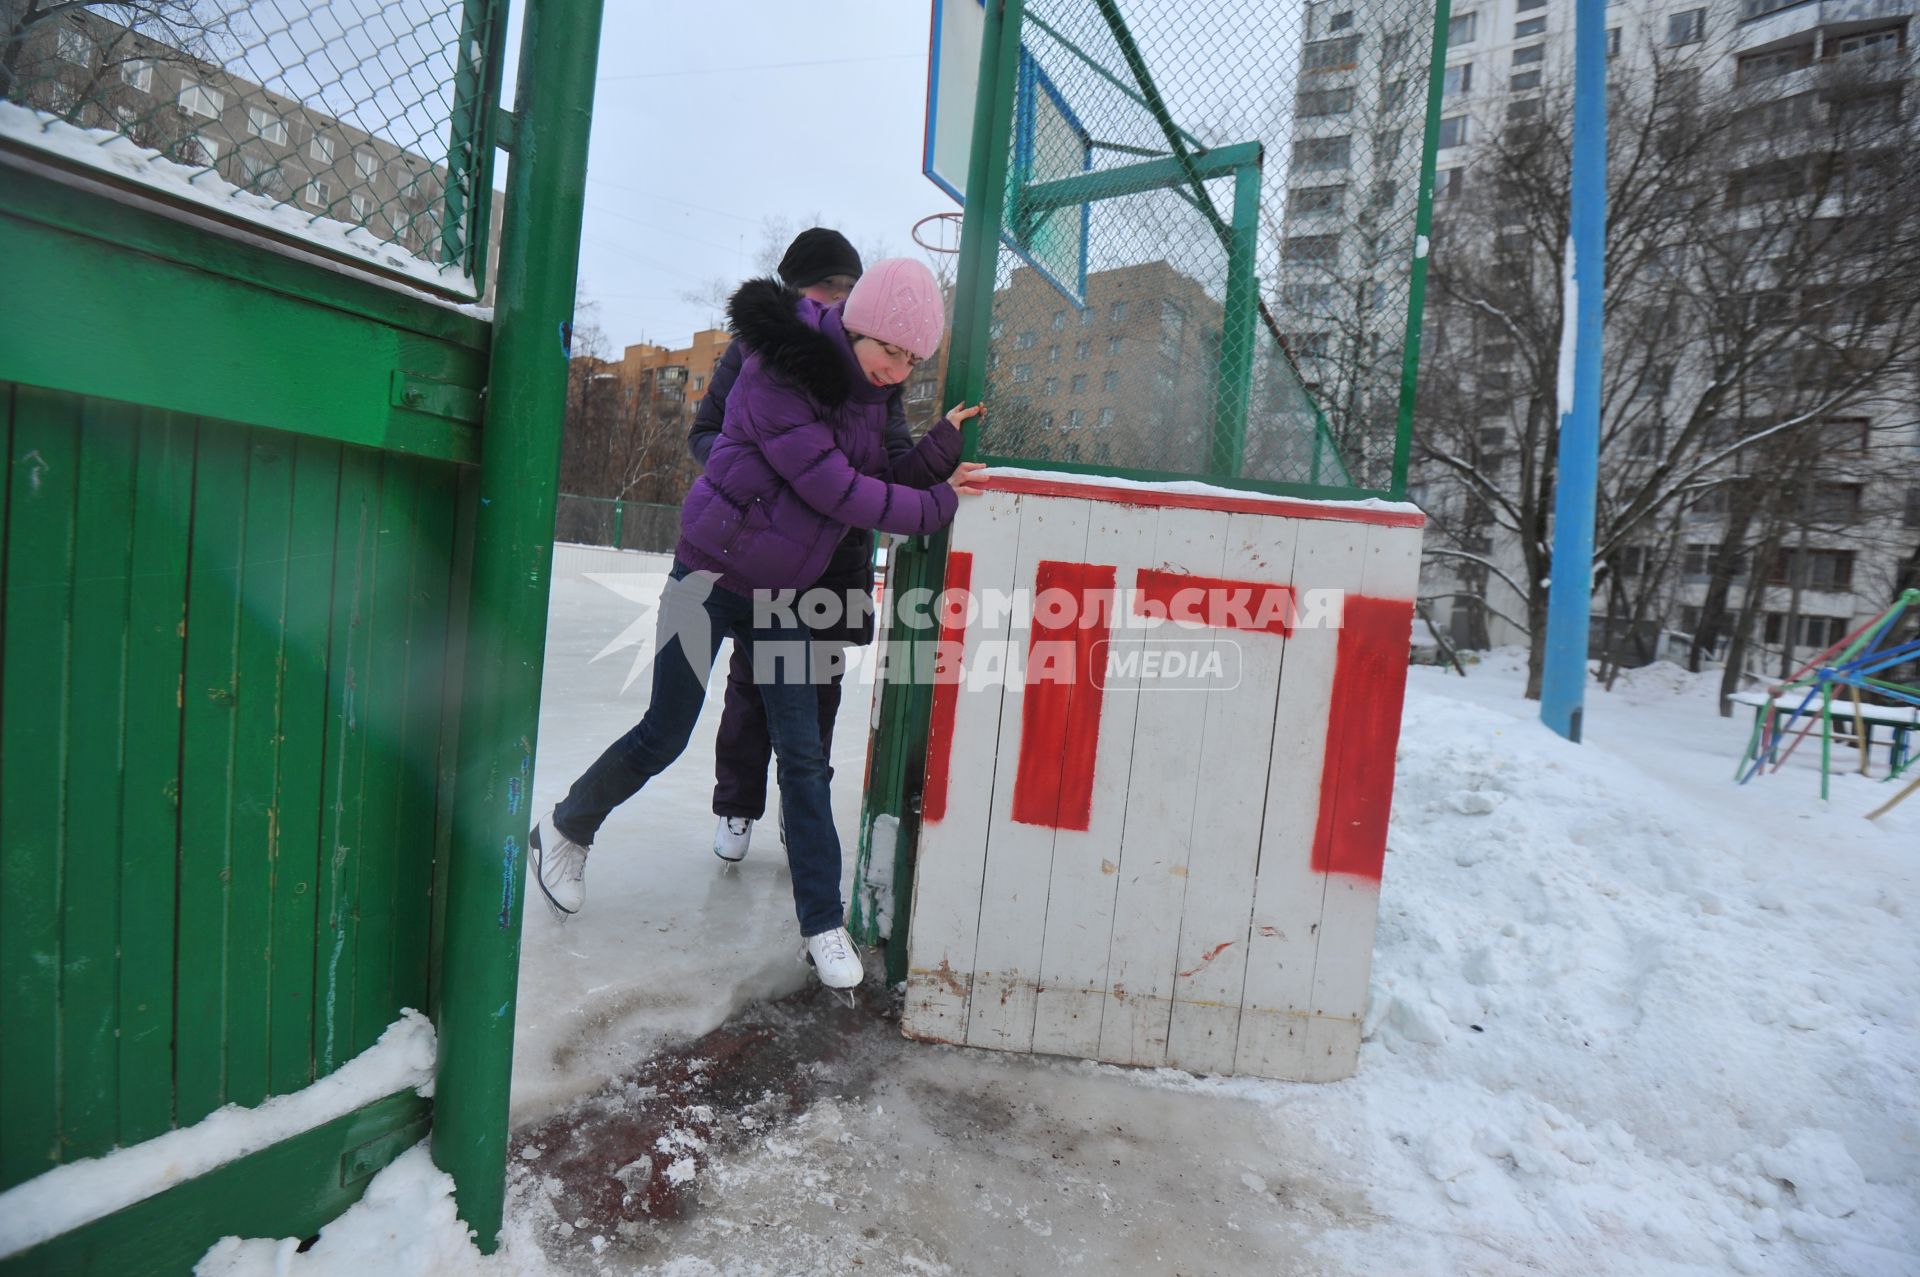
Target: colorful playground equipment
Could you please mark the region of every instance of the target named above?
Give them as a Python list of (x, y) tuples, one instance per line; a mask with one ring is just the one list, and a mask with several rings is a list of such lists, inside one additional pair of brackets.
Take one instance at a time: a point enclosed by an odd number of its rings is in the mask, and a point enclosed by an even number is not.
[[(1829, 797), (1836, 718), (1842, 735), (1858, 749), (1860, 774), (1870, 775), (1872, 748), (1877, 727), (1886, 726), (1890, 734), (1887, 781), (1896, 780), (1914, 767), (1913, 735), (1920, 724), (1920, 685), (1878, 677), (1920, 658), (1920, 631), (1902, 623), (1920, 615), (1920, 590), (1906, 590), (1884, 612), (1808, 662), (1793, 677), (1763, 693), (1741, 694), (1734, 699), (1755, 706), (1754, 726), (1736, 777), (1742, 785), (1763, 773), (1776, 773), (1817, 727), (1821, 743), (1821, 797)], [(1918, 777), (1868, 816), (1877, 818), (1920, 787)], [(1870, 703), (1862, 698), (1870, 695), (1895, 704)]]

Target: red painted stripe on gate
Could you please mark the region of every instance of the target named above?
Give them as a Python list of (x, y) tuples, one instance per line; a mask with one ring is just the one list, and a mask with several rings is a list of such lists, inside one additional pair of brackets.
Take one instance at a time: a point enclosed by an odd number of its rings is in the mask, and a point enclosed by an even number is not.
[[(1036, 572), (1036, 605), (1026, 669), (1021, 731), (1011, 814), (1017, 822), (1059, 829), (1086, 830), (1089, 826), (1103, 693), (1094, 675), (1094, 661), (1109, 637), (1116, 569), (1110, 565), (1041, 561)], [(1040, 603), (1049, 590), (1063, 591), (1077, 600), (1074, 616), (1044, 616)]]
[(1296, 498), (1270, 497), (1250, 493), (1242, 495), (1201, 493), (1106, 485), (1095, 482), (1076, 482), (1068, 478), (1046, 479), (994, 474), (990, 470), (974, 482), (982, 490), (1041, 496), (1094, 500), (1126, 505), (1161, 508), (1181, 508), (1356, 523), (1392, 527), (1423, 527), (1426, 516), (1416, 509), (1381, 508)]
[(1219, 629), (1235, 629), (1289, 636), (1296, 613), (1292, 586), (1266, 582), (1216, 578), (1144, 569), (1138, 572), (1134, 612), (1143, 617), (1152, 616)]
[(1327, 724), (1327, 741), (1312, 862), (1314, 871), (1351, 874), (1377, 881), (1381, 878), (1393, 786), (1395, 757), (1403, 703), (1413, 607), (1410, 601), (1351, 596), (1346, 598)]
[(944, 587), (939, 605), (939, 626), (925, 778), (922, 797), (922, 824), (931, 824), (943, 819), (947, 807), (954, 726), (962, 673), (961, 662), (966, 626), (966, 595), (970, 592), (973, 555), (964, 551), (951, 551), (947, 558)]

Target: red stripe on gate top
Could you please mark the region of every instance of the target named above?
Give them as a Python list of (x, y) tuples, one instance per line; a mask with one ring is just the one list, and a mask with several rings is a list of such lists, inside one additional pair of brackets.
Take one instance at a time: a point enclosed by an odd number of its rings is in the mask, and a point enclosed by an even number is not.
[(1041, 496), (1094, 500), (1141, 507), (1197, 509), (1397, 527), (1424, 527), (1426, 517), (1416, 509), (1384, 508), (1254, 494), (1200, 493), (1141, 487), (1125, 487), (1075, 480), (1069, 475), (1048, 479), (1011, 475), (996, 475), (990, 470), (974, 482), (982, 490)]
[[(1025, 677), (1021, 730), (1011, 816), (1017, 822), (1059, 829), (1085, 830), (1089, 827), (1102, 701), (1102, 688), (1093, 676), (1096, 655), (1109, 637), (1116, 568), (1110, 565), (1041, 561), (1037, 568), (1035, 610)], [(1057, 600), (1071, 606), (1048, 608), (1047, 592), (1058, 591)]]
[(1382, 873), (1407, 666), (1413, 608), (1409, 601), (1347, 596), (1327, 723), (1327, 740), (1312, 861), (1314, 871), (1350, 874), (1378, 881)]
[(1289, 636), (1296, 613), (1292, 586), (1266, 582), (1234, 580), (1142, 569), (1138, 575), (1133, 612), (1144, 617), (1155, 617), (1220, 629), (1247, 630)]
[(962, 672), (961, 663), (965, 635), (967, 599), (971, 583), (972, 554), (967, 551), (949, 552), (939, 612), (940, 622), (922, 804), (922, 824), (930, 824), (943, 819), (947, 807), (955, 716)]

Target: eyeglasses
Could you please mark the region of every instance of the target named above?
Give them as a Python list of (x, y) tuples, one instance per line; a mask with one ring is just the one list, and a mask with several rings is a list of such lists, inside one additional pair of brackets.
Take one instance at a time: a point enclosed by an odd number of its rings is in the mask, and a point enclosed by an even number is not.
[(866, 338), (879, 346), (887, 357), (893, 360), (904, 360), (909, 369), (916, 367), (922, 361), (922, 357), (916, 354), (880, 340), (871, 337)]

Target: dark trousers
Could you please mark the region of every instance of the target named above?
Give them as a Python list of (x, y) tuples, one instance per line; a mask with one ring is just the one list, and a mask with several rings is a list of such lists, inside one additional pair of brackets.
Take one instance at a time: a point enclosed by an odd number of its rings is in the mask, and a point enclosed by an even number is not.
[[(715, 785), (712, 808), (716, 816), (759, 820), (766, 812), (768, 767), (773, 753), (764, 701), (753, 680), (753, 662), (749, 653), (736, 644), (729, 664), (721, 723), (715, 739)], [(830, 680), (817, 685), (819, 738), (829, 780), (832, 775), (831, 754), (835, 720), (841, 702), (843, 671), (836, 667)]]
[(670, 765), (684, 751), (697, 720), (720, 643), (729, 636), (747, 657), (774, 754), (787, 822), (788, 854), (798, 919), (804, 936), (844, 926), (845, 912), (840, 895), (841, 851), (831, 812), (827, 768), (819, 734), (819, 698), (812, 677), (812, 637), (802, 624), (756, 626), (751, 599), (714, 586), (676, 562), (661, 600), (650, 703), (641, 721), (601, 754), (554, 809), (553, 820), (560, 833), (588, 847), (610, 812)]

